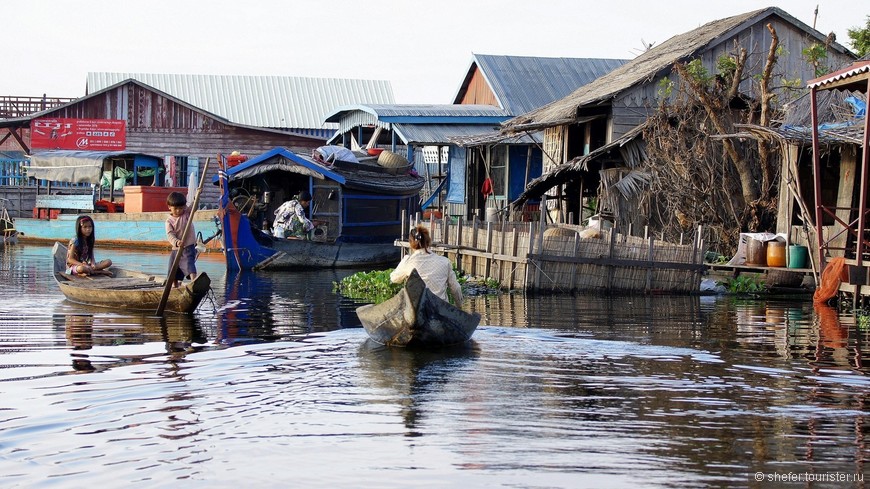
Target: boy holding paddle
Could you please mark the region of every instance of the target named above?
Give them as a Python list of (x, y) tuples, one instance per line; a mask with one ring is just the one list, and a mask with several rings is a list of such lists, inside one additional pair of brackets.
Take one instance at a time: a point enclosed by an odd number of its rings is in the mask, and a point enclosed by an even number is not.
[[(192, 215), (192, 209), (187, 204), (188, 200), (192, 200), (194, 195), (198, 196), (202, 189), (193, 186), (193, 179), (191, 179), (188, 192), (188, 197), (177, 191), (170, 193), (167, 198), (167, 204), (170, 215), (166, 218), (165, 227), (168, 241), (173, 246), (169, 258), (169, 271), (171, 271), (176, 255), (180, 251), (181, 255), (175, 275), (175, 287), (179, 287), (182, 280), (186, 277), (192, 281), (197, 272), (195, 263), (196, 257), (196, 234), (192, 221), (185, 237), (184, 234), (185, 228)], [(184, 242), (181, 241), (184, 236)]]

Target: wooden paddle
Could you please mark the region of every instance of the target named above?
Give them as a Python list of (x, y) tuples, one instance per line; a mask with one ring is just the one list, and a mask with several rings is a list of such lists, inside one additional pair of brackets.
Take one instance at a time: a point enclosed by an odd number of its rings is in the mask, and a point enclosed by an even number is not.
[(156, 316), (162, 316), (166, 306), (172, 287), (175, 282), (175, 275), (179, 265), (184, 243), (189, 233), (199, 201), (201, 191), (205, 180), (210, 158), (207, 158), (202, 173), (196, 194), (192, 204), (189, 218), (185, 226), (181, 239), (181, 243), (167, 275), (164, 290), (156, 312)]

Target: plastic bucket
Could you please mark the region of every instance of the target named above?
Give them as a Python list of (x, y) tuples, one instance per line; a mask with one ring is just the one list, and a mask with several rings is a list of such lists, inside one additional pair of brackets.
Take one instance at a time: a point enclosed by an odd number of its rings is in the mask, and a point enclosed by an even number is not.
[(808, 253), (808, 247), (801, 245), (791, 245), (789, 248), (789, 253), (788, 268), (797, 268), (802, 269), (807, 267)]
[(786, 247), (784, 242), (778, 241), (769, 241), (766, 254), (766, 263), (768, 267), (786, 267)]

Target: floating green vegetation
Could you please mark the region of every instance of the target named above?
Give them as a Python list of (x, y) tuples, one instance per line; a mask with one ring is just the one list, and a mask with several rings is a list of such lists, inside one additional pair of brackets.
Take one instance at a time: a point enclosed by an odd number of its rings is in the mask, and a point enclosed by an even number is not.
[[(333, 282), (333, 292), (352, 299), (374, 303), (380, 303), (390, 298), (401, 290), (403, 284), (395, 284), (390, 281), (390, 273), (395, 269), (391, 269), (365, 272), (358, 272), (344, 278), (339, 282)], [(482, 278), (474, 279), (460, 273), (454, 268), (459, 283), (463, 289), (463, 294), (468, 296), (475, 295), (488, 295), (500, 293), (499, 281), (491, 278)]]
[(384, 270), (378, 270), (366, 272), (358, 272), (344, 278), (339, 282), (333, 282), (333, 292), (337, 293), (350, 298), (375, 303), (379, 303), (388, 299), (401, 290), (403, 284), (395, 284), (390, 281), (390, 273), (395, 269), (391, 268)]
[(766, 285), (762, 279), (756, 276), (748, 275), (741, 275), (736, 277), (728, 279), (729, 280), (718, 282), (726, 287), (728, 293), (748, 295), (757, 294), (766, 292)]

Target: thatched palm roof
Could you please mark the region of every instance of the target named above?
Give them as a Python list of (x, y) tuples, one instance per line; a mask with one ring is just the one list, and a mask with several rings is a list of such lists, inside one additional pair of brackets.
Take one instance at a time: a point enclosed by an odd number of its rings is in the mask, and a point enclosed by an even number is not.
[[(710, 22), (696, 29), (673, 37), (659, 45), (645, 52), (633, 60), (579, 88), (567, 96), (530, 112), (503, 122), (503, 133), (513, 133), (528, 130), (534, 130), (570, 123), (576, 119), (579, 107), (606, 104), (618, 94), (631, 87), (654, 79), (658, 74), (669, 69), (678, 61), (687, 61), (712, 43), (722, 38), (726, 38), (750, 25), (760, 21), (767, 17), (775, 15), (803, 29), (810, 35), (824, 41), (818, 32), (776, 7), (766, 8)], [(836, 44), (835, 48), (842, 49), (845, 53), (845, 48)]]
[(576, 157), (565, 163), (552, 168), (547, 172), (529, 182), (526, 188), (515, 201), (510, 204), (518, 210), (527, 200), (539, 198), (548, 190), (553, 187), (570, 181), (588, 171), (589, 163), (599, 158), (606, 157), (614, 151), (618, 151), (623, 159), (633, 160), (628, 166), (636, 166), (643, 157), (643, 147), (630, 144), (641, 135), (647, 124), (645, 123), (634, 128), (618, 139), (583, 156)]

